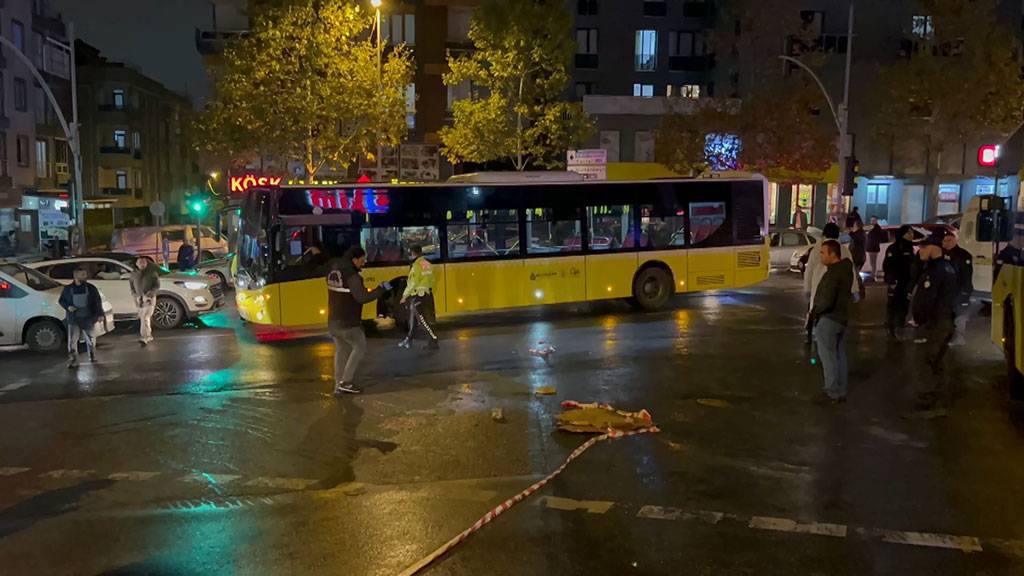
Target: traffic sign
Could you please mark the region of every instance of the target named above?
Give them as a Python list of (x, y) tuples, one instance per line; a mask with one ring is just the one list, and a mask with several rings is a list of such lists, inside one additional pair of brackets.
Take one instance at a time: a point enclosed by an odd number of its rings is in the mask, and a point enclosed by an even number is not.
[(585, 149), (581, 150), (567, 150), (567, 166), (593, 165), (607, 165), (607, 150), (603, 149)]
[(166, 207), (159, 199), (150, 204), (149, 209), (150, 213), (155, 217), (159, 218), (164, 216), (166, 211)]

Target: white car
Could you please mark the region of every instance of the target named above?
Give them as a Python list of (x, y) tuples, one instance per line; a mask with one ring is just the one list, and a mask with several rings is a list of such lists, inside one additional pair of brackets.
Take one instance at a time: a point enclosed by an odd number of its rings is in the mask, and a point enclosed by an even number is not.
[[(160, 287), (152, 320), (154, 328), (163, 329), (176, 328), (187, 320), (220, 308), (224, 302), (223, 286), (218, 280), (191, 272), (173, 273), (159, 267)], [(29, 266), (46, 274), (58, 282), (69, 285), (73, 280), (73, 271), (82, 266), (87, 272), (87, 280), (96, 286), (112, 303), (116, 320), (130, 320), (138, 317), (135, 299), (131, 291), (130, 278), (133, 267), (112, 258), (92, 257), (80, 257), (31, 263)]]
[(205, 276), (218, 279), (224, 287), (234, 287), (234, 279), (231, 272), (231, 265), (234, 254), (229, 252), (229, 254), (212, 259), (199, 262), (196, 266), (196, 271)]
[[(17, 263), (0, 263), (0, 345), (27, 345), (31, 350), (39, 352), (55, 352), (66, 349), (65, 312), (58, 302), (64, 287), (42, 273)], [(114, 328), (114, 314), (112, 304), (101, 294), (103, 305), (104, 317), (96, 323), (93, 333), (97, 338)]]
[(787, 268), (793, 270), (798, 268), (793, 264), (817, 242), (816, 236), (810, 231), (794, 229), (786, 229), (772, 234), (770, 240), (771, 268)]

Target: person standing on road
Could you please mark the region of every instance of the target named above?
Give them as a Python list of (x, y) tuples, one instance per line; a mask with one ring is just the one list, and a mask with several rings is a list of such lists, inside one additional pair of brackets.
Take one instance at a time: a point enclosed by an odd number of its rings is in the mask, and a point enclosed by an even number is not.
[(193, 269), (195, 265), (195, 250), (191, 243), (191, 242), (186, 233), (186, 235), (177, 253), (177, 263), (180, 271), (188, 271)]
[(101, 297), (96, 287), (87, 282), (87, 271), (82, 267), (77, 267), (73, 272), (74, 282), (64, 287), (59, 298), (59, 304), (66, 312), (66, 318), (68, 357), (68, 368), (77, 368), (78, 342), (81, 336), (85, 341), (91, 363), (95, 361), (95, 345), (93, 333), (93, 328), (97, 321), (104, 316)]
[(136, 269), (131, 276), (130, 285), (138, 311), (140, 326), (140, 334), (139, 341), (144, 347), (153, 341), (151, 321), (156, 305), (157, 296), (160, 286), (159, 272), (156, 264), (143, 256), (136, 259)]
[(954, 333), (954, 318), (956, 305), (960, 290), (955, 269), (951, 262), (945, 259), (941, 246), (931, 244), (921, 248), (918, 253), (922, 266), (913, 295), (912, 306), (913, 323), (921, 330), (917, 343), (925, 345), (923, 362), (930, 372), (930, 377), (919, 375), (919, 387), (924, 390), (918, 398), (918, 408), (933, 408), (937, 402), (943, 384), (938, 376), (943, 372), (941, 364)]
[[(808, 302), (808, 313), (805, 325), (806, 335), (805, 344), (810, 345), (813, 340), (813, 317), (810, 313), (814, 303), (816, 289), (826, 272), (826, 267), (822, 261), (820, 249), (812, 248), (809, 253), (804, 275), (804, 292)], [(838, 240), (840, 233), (839, 225), (829, 222), (822, 230), (823, 240)], [(849, 248), (845, 245), (840, 245), (842, 258), (852, 260)], [(855, 277), (851, 281), (851, 293), (859, 291), (859, 284)]]
[(866, 239), (866, 250), (871, 282), (877, 281), (878, 273), (878, 259), (881, 245), (887, 241), (887, 235), (876, 217), (872, 217), (870, 221), (872, 228), (867, 234)]
[(823, 242), (819, 250), (822, 263), (826, 266), (826, 271), (817, 288), (811, 312), (815, 328), (815, 334), (818, 345), (818, 352), (824, 372), (824, 392), (816, 401), (820, 403), (845, 401), (848, 389), (848, 364), (845, 338), (852, 298), (849, 288), (853, 280), (854, 271), (852, 261), (842, 258), (842, 250), (838, 240), (830, 239)]
[(854, 206), (851, 212), (847, 215), (845, 224), (847, 229), (853, 229), (855, 223), (859, 223), (863, 227), (863, 221), (857, 206)]
[(913, 229), (908, 225), (903, 225), (898, 230), (896, 240), (887, 248), (883, 262), (883, 274), (888, 287), (887, 294), (887, 306), (886, 327), (889, 335), (894, 338), (899, 338), (899, 332), (906, 323), (909, 309), (912, 286), (912, 271), (915, 262)]
[(1007, 265), (1019, 266), (1024, 265), (1024, 230), (1016, 229), (1014, 233), (1013, 239), (1000, 251), (996, 257), (993, 273), (993, 283), (998, 279), (1000, 271), (1003, 265)]
[(958, 245), (956, 234), (950, 230), (946, 230), (945, 235), (942, 239), (942, 246), (945, 259), (950, 262), (955, 270), (959, 289), (956, 303), (954, 324), (955, 328), (954, 336), (950, 344), (952, 346), (960, 346), (966, 343), (966, 328), (969, 317), (970, 302), (974, 291), (973, 282), (973, 266), (971, 253)]
[(334, 357), (334, 396), (340, 396), (345, 393), (356, 394), (362, 392), (354, 383), (355, 374), (359, 364), (365, 355), (367, 344), (362, 325), (362, 306), (380, 297), (391, 288), (389, 281), (371, 291), (366, 291), (360, 271), (366, 262), (366, 252), (361, 246), (351, 246), (341, 258), (330, 263), (327, 276), (328, 294), (328, 329), (336, 347)]
[(792, 225), (794, 229), (801, 230), (806, 230), (808, 226), (807, 215), (803, 210), (801, 206), (797, 205), (793, 217)]
[(855, 275), (859, 274), (865, 263), (867, 258), (866, 247), (867, 238), (863, 228), (863, 224), (859, 221), (855, 221), (849, 234), (850, 238), (850, 251), (854, 265)]
[(439, 345), (438, 339), (431, 325), (433, 319), (435, 307), (433, 293), (435, 282), (432, 265), (423, 255), (422, 246), (414, 245), (409, 248), (413, 259), (407, 279), (407, 283), (400, 302), (408, 307), (409, 323), (407, 336), (400, 342), (399, 346), (407, 349), (411, 347), (411, 341), (415, 336), (417, 326), (421, 327), (429, 339), (427, 346), (431, 349), (437, 349)]

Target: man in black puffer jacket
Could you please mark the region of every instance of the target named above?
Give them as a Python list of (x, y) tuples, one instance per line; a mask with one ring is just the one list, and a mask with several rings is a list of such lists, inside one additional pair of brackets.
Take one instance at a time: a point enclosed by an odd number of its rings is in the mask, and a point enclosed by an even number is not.
[(327, 276), (328, 296), (328, 328), (336, 347), (334, 358), (334, 378), (336, 383), (333, 394), (339, 396), (346, 393), (357, 394), (362, 391), (354, 385), (355, 373), (366, 352), (366, 339), (362, 324), (362, 306), (382, 296), (390, 289), (390, 283), (384, 282), (372, 291), (368, 291), (359, 272), (366, 262), (366, 251), (357, 245), (347, 250), (341, 258), (330, 263)]

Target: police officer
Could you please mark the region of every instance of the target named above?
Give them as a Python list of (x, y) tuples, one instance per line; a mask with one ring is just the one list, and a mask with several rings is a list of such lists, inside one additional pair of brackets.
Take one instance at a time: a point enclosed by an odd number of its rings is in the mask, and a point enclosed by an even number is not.
[(886, 326), (890, 337), (898, 337), (897, 331), (905, 325), (909, 306), (909, 302), (912, 285), (912, 270), (915, 261), (914, 246), (914, 233), (910, 225), (903, 225), (898, 230), (896, 240), (887, 248), (883, 263), (883, 274), (888, 287), (887, 314)]
[(409, 349), (418, 327), (422, 328), (428, 339), (427, 349), (435, 349), (439, 347), (438, 339), (431, 325), (435, 312), (433, 292), (436, 281), (431, 263), (423, 255), (423, 248), (419, 245), (412, 245), (409, 250), (413, 259), (407, 279), (407, 285), (402, 295), (400, 303), (408, 306), (409, 319), (407, 336), (398, 345), (403, 348)]
[(917, 341), (924, 345), (923, 366), (918, 365), (919, 369), (928, 368), (931, 375), (928, 382), (919, 382), (919, 386), (925, 390), (920, 396), (918, 401), (921, 408), (933, 408), (943, 384), (938, 376), (942, 371), (941, 364), (954, 333), (954, 317), (956, 305), (960, 294), (960, 287), (957, 281), (957, 274), (951, 262), (945, 259), (942, 248), (934, 244), (928, 244), (919, 250), (918, 255), (922, 265), (913, 296), (912, 305), (913, 322), (920, 330), (922, 338)]
[(955, 314), (955, 331), (951, 346), (959, 346), (965, 344), (965, 334), (969, 313), (970, 299), (974, 292), (973, 283), (973, 258), (970, 252), (958, 246), (956, 233), (951, 230), (945, 230), (942, 240), (942, 246), (945, 259), (951, 263), (956, 273), (959, 290), (956, 303)]

